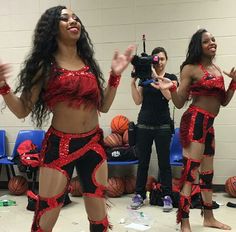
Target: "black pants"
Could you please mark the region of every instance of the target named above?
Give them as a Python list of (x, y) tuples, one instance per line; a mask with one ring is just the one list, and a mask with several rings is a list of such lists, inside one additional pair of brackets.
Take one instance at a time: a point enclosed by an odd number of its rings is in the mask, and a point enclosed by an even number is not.
[(141, 195), (145, 200), (146, 196), (146, 184), (151, 155), (153, 140), (155, 143), (157, 154), (159, 170), (159, 179), (161, 183), (162, 187), (163, 196), (171, 195), (172, 191), (172, 177), (170, 161), (170, 143), (172, 134), (171, 133), (171, 128), (163, 126), (157, 129), (141, 128), (137, 127), (136, 130), (136, 146), (135, 144), (136, 151), (139, 161), (137, 174), (136, 187), (136, 193)]

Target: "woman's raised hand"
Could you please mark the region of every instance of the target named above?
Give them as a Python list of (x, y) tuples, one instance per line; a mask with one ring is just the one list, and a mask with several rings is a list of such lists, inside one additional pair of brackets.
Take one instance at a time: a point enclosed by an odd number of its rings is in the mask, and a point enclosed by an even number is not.
[(8, 78), (10, 70), (10, 68), (8, 64), (2, 64), (1, 62), (0, 67), (0, 85), (4, 85), (6, 81), (7, 77)]
[(152, 86), (156, 88), (164, 90), (167, 89), (169, 89), (175, 84), (168, 78), (158, 76), (154, 77), (157, 78), (155, 79), (159, 81), (151, 83)]
[(236, 71), (235, 67), (233, 67), (230, 72), (227, 72), (223, 71), (224, 74), (231, 78), (232, 78), (232, 80), (236, 82)]
[(112, 60), (111, 67), (112, 74), (117, 75), (121, 75), (122, 72), (126, 69), (133, 57), (133, 54), (136, 48), (134, 45), (130, 45), (125, 51), (124, 54), (120, 53), (119, 51), (115, 51), (114, 55)]

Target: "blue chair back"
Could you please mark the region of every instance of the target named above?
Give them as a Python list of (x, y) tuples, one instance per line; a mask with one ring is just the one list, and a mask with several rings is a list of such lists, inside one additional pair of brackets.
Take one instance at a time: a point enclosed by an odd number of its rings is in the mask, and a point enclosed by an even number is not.
[(180, 142), (180, 139), (179, 128), (176, 128), (175, 130), (175, 134), (173, 135), (170, 147), (170, 164), (174, 166), (182, 166), (183, 164), (183, 157), (182, 146)]
[(132, 161), (109, 161), (107, 162), (109, 166), (110, 165), (121, 165), (122, 166), (127, 165), (131, 165), (138, 164), (138, 160), (134, 160)]
[(5, 157), (6, 157), (6, 131), (4, 130), (0, 130), (0, 158)]
[(15, 157), (17, 153), (17, 149), (20, 143), (21, 143), (26, 140), (30, 140), (36, 145), (39, 150), (41, 150), (42, 146), (42, 142), (44, 138), (45, 134), (45, 131), (43, 130), (20, 130), (18, 133), (15, 143), (11, 158), (12, 157), (13, 158)]

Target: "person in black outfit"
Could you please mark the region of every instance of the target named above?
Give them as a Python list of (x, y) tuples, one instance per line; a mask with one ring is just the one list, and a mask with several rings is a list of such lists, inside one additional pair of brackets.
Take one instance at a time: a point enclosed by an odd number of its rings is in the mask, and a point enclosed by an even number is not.
[[(131, 85), (132, 96), (136, 106), (141, 104), (141, 109), (138, 115), (136, 133), (136, 139), (135, 148), (139, 161), (137, 173), (136, 188), (136, 195), (132, 198), (131, 209), (139, 209), (143, 204), (146, 197), (146, 185), (153, 141), (155, 142), (159, 168), (159, 178), (161, 183), (163, 196), (163, 211), (168, 212), (173, 209), (171, 197), (172, 189), (172, 178), (170, 162), (170, 151), (169, 149), (172, 135), (171, 124), (171, 120), (168, 101), (172, 98), (169, 90), (161, 90), (158, 86), (158, 81), (144, 86), (137, 86), (136, 83), (137, 78), (132, 78)], [(165, 69), (168, 57), (164, 48), (160, 47), (155, 47), (152, 52), (152, 55), (157, 55), (159, 59), (158, 64), (153, 65), (153, 73), (152, 77), (155, 81), (158, 76), (166, 77), (177, 83), (177, 77), (173, 74), (166, 73)]]

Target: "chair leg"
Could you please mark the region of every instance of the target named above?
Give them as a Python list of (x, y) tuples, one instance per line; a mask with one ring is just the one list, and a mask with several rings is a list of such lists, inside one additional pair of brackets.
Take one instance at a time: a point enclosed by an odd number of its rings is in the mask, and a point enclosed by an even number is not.
[(10, 165), (10, 168), (13, 176), (16, 176), (14, 169), (14, 166), (12, 165)]
[(9, 181), (11, 179), (10, 170), (8, 165), (6, 165), (6, 169), (8, 180)]

